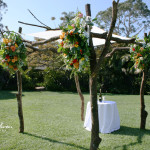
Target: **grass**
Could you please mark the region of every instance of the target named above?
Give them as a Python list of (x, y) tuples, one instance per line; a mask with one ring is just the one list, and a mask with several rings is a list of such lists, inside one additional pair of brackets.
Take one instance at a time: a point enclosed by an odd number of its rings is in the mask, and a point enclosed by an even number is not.
[[(50, 92), (46, 91), (40, 92), (23, 92), (23, 107), (25, 127), (25, 134), (18, 133), (19, 125), (18, 117), (17, 112), (17, 104), (15, 96), (16, 92), (6, 91), (0, 91), (0, 126), (3, 122), (3, 126), (10, 126), (13, 128), (0, 128), (0, 150), (87, 150), (89, 149), (91, 133), (83, 128), (83, 123), (80, 119), (80, 101), (79, 97), (76, 93), (60, 92)], [(140, 101), (138, 95), (105, 95), (107, 100), (116, 101), (120, 117), (121, 123), (121, 129), (110, 134), (100, 134), (102, 141), (100, 145), (100, 149), (105, 150), (150, 150), (150, 114), (147, 118), (146, 130), (139, 130), (140, 120)], [(150, 96), (145, 96), (146, 110), (150, 113)], [(89, 94), (85, 94), (85, 108), (86, 110), (86, 105), (89, 100)]]

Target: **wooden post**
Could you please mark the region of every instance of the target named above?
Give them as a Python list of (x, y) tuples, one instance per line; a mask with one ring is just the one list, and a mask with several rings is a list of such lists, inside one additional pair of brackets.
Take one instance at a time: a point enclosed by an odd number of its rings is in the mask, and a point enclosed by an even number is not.
[[(16, 74), (17, 76), (17, 82), (18, 90), (18, 94), (16, 94), (18, 106), (18, 114), (19, 118), (20, 126), (19, 132), (22, 133), (24, 132), (24, 121), (23, 116), (22, 101), (22, 81), (21, 72), (18, 70)], [(19, 28), (19, 33), (23, 32), (22, 31), (22, 29), (20, 26)]]
[[(96, 60), (96, 54), (94, 50), (92, 39), (90, 32), (90, 28), (88, 31), (89, 31), (89, 39), (90, 55), (90, 73), (91, 71), (89, 84), (90, 88), (90, 94), (91, 110), (92, 127), (91, 133), (91, 137), (90, 150), (97, 150), (101, 141), (101, 138), (99, 136), (99, 126), (98, 113), (97, 96), (97, 74), (95, 74), (94, 70), (97, 63)], [(90, 4), (88, 4), (85, 6), (86, 12), (86, 16), (91, 16)]]
[[(140, 129), (145, 129), (146, 123), (146, 119), (148, 115), (147, 111), (145, 109), (144, 94), (144, 88), (146, 81), (147, 77), (145, 76), (147, 76), (147, 72), (148, 72), (147, 68), (144, 68), (142, 78), (140, 90), (140, 95), (141, 109), (141, 118)], [(144, 33), (144, 37), (147, 37), (147, 33)]]
[(78, 75), (74, 75), (74, 77), (76, 85), (77, 91), (80, 97), (81, 101), (81, 120), (84, 121), (84, 97), (81, 91), (80, 86)]

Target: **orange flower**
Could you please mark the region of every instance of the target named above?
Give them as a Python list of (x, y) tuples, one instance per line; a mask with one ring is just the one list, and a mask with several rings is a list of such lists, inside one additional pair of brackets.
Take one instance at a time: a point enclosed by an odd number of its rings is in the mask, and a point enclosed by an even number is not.
[(79, 47), (79, 45), (75, 44), (74, 47)]
[(60, 39), (63, 39), (63, 37), (64, 36), (60, 35)]
[(15, 59), (12, 59), (12, 62), (15, 63)]
[(8, 39), (3, 38), (3, 42), (6, 44), (10, 43), (9, 42)]
[(14, 52), (16, 48), (15, 46), (11, 46), (11, 50)]
[(78, 46), (79, 42), (76, 41), (74, 44), (74, 47), (79, 47), (79, 44)]
[(8, 43), (11, 43), (13, 41), (10, 39), (8, 39)]
[(14, 56), (14, 60), (17, 61), (18, 59), (18, 57), (16, 56)]
[(15, 42), (15, 47), (18, 48), (18, 46)]
[(65, 32), (62, 32), (62, 36), (65, 36)]
[(60, 39), (63, 39), (65, 36), (65, 32), (62, 32), (62, 35), (60, 35)]
[(139, 53), (137, 53), (137, 56), (143, 56)]
[(7, 61), (6, 63), (7, 67), (9, 65)]
[(19, 69), (16, 67), (14, 67), (13, 70), (16, 71)]
[(9, 68), (12, 69), (14, 67), (11, 65), (9, 65)]
[(70, 35), (73, 35), (73, 31), (70, 31)]
[(76, 42), (74, 43), (78, 45), (79, 43), (80, 42)]
[(9, 46), (7, 46), (6, 49), (9, 50)]
[(65, 52), (64, 55), (65, 56), (66, 56)]
[(10, 62), (11, 60), (12, 59), (7, 59), (7, 62)]
[(74, 65), (74, 68), (78, 69), (79, 67), (79, 62), (78, 61), (72, 65)]
[(62, 42), (60, 44), (63, 48), (64, 43)]

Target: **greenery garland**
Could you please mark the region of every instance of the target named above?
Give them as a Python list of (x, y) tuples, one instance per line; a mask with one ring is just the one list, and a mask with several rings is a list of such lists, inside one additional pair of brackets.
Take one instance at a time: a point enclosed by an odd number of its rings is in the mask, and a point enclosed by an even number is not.
[(26, 63), (26, 48), (24, 44), (20, 35), (21, 34), (18, 34), (14, 32), (5, 32), (3, 36), (3, 41), (1, 43), (1, 48), (0, 52), (1, 58), (1, 63), (5, 68), (9, 69), (9, 71), (13, 73), (18, 70), (21, 70), (22, 66)]
[[(85, 29), (87, 24), (86, 18), (85, 18), (81, 12), (78, 12), (75, 17), (71, 20), (70, 19), (66, 27), (61, 27), (62, 31), (62, 35), (60, 36), (61, 42), (59, 46), (58, 52), (62, 52), (62, 55), (67, 69), (73, 70), (72, 71), (72, 73), (83, 72), (88, 71), (89, 67), (89, 59), (90, 51), (87, 40), (88, 40), (88, 35)], [(92, 25), (91, 23), (90, 25)]]
[[(144, 38), (144, 43), (139, 44), (141, 45), (133, 44), (131, 45), (130, 50), (131, 55), (131, 59), (134, 63), (134, 67), (137, 69), (145, 70), (143, 69), (147, 68), (146, 69), (150, 67), (150, 35), (148, 35), (148, 36)], [(139, 42), (138, 38), (136, 41), (137, 42)]]

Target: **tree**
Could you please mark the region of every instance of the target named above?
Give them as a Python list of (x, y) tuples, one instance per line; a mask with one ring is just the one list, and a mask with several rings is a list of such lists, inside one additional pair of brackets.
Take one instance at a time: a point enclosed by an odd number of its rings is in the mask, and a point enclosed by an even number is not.
[(66, 12), (62, 12), (62, 15), (64, 16), (60, 17), (60, 20), (62, 20), (62, 24), (61, 22), (60, 26), (65, 26), (68, 22), (70, 20), (74, 18), (75, 14), (74, 12), (70, 12), (68, 13)]
[[(149, 27), (150, 21), (150, 10), (149, 10), (147, 5), (141, 0), (128, 0), (124, 2), (119, 4), (118, 7), (118, 16), (115, 29), (114, 28), (114, 33), (115, 33), (127, 36), (125, 37), (130, 37), (140, 32), (144, 29), (145, 30), (150, 29), (150, 25)], [(97, 23), (99, 27), (104, 29), (108, 31), (110, 22), (112, 17), (111, 18), (112, 7), (111, 7), (104, 11), (101, 11), (96, 15), (97, 19)]]
[[(52, 43), (48, 43), (43, 45), (38, 46), (39, 49), (46, 49), (50, 47), (54, 49), (55, 51), (48, 50), (42, 51), (34, 51), (30, 49), (28, 49), (27, 59), (28, 61), (28, 66), (31, 67), (43, 67), (43, 69), (47, 68), (48, 67), (53, 69), (60, 68), (62, 64), (62, 62), (58, 56), (57, 50), (57, 46), (58, 42), (50, 42)], [(36, 41), (40, 41), (42, 39), (36, 39)]]
[[(7, 8), (7, 4), (4, 2), (2, 1), (4, 0), (0, 0), (0, 9), (1, 11), (3, 8), (6, 12), (5, 8)], [(0, 22), (2, 21), (2, 12), (0, 11)], [(3, 24), (1, 22), (0, 25), (0, 30), (2, 30), (3, 26)]]

